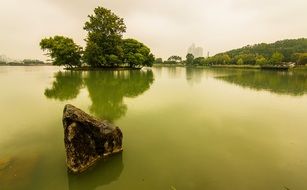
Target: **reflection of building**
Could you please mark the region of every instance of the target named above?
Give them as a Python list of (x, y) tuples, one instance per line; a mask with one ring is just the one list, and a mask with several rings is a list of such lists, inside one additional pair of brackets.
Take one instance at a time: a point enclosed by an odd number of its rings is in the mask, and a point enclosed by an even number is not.
[(203, 57), (203, 48), (201, 47), (196, 47), (195, 44), (193, 44), (188, 48), (188, 52), (186, 53), (194, 54), (192, 55), (196, 58), (199, 57)]

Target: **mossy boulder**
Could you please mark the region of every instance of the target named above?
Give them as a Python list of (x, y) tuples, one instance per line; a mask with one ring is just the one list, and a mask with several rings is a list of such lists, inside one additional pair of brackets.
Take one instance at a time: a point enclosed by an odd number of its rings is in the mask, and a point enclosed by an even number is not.
[(68, 169), (74, 173), (78, 173), (82, 172), (86, 170), (93, 165), (102, 158), (114, 153), (122, 152), (122, 140), (123, 136), (121, 130), (116, 126), (105, 120), (99, 120), (93, 117), (81, 110), (72, 105), (69, 104), (64, 107), (63, 116), (64, 138), (67, 160), (66, 160)]

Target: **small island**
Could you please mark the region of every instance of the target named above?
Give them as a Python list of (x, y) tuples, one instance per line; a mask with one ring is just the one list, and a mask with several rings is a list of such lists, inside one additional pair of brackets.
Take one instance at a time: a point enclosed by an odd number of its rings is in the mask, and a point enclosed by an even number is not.
[(41, 50), (47, 50), (47, 55), (51, 58), (54, 65), (63, 66), (68, 70), (97, 70), (114, 69), (118, 70), (127, 69), (140, 69), (145, 66), (152, 66), (155, 59), (149, 48), (142, 43), (134, 39), (123, 39), (123, 35), (126, 31), (126, 26), (123, 19), (114, 14), (112, 11), (102, 7), (96, 7), (93, 15), (88, 16), (89, 19), (82, 28), (88, 32), (86, 39), (86, 46), (84, 49), (75, 43), (74, 40), (68, 37), (60, 36), (56, 36), (42, 39), (40, 43)]
[(41, 49), (47, 51), (47, 55), (51, 58), (53, 65), (64, 66), (66, 70), (77, 70), (81, 71), (94, 70), (138, 70), (145, 66), (150, 67), (154, 64), (156, 66), (174, 66), (201, 67), (226, 68), (261, 69), (287, 70), (291, 68), (305, 66), (307, 63), (307, 39), (305, 38), (283, 40), (268, 44), (264, 43), (244, 46), (244, 47), (217, 54), (213, 56), (202, 57), (188, 53), (185, 60), (181, 57), (177, 55), (172, 55), (165, 61), (161, 58), (155, 58), (149, 47), (135, 39), (124, 39), (123, 35), (126, 31), (126, 26), (123, 19), (116, 15), (110, 10), (103, 7), (98, 7), (94, 9), (94, 14), (88, 16), (89, 20), (85, 24), (83, 28), (87, 32), (86, 43), (86, 47), (84, 48), (76, 44), (73, 39), (63, 36), (48, 37), (41, 40), (40, 45)]

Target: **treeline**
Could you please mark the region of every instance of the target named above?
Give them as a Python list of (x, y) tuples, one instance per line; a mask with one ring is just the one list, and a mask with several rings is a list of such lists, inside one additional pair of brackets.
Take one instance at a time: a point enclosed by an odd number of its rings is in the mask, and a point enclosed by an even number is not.
[(0, 60), (0, 65), (15, 66), (15, 65), (17, 66), (21, 65), (19, 66), (26, 65), (46, 65), (48, 64), (43, 61), (35, 59), (25, 59), (22, 61), (8, 61)]
[(86, 42), (86, 46), (84, 49), (78, 45), (70, 38), (62, 36), (56, 36), (42, 39), (40, 43), (41, 49), (47, 50), (47, 53), (51, 58), (54, 65), (63, 65), (67, 67), (78, 67), (84, 65), (86, 65), (97, 68), (104, 67), (128, 67), (135, 68), (133, 67), (151, 66), (155, 59), (149, 48), (142, 43), (134, 39), (123, 39), (123, 35), (126, 31), (126, 26), (123, 19), (114, 14), (111, 10), (106, 9), (102, 7), (98, 7), (94, 9), (94, 14), (88, 16), (89, 20), (85, 24), (83, 28), (87, 33)]
[(237, 65), (274, 65), (294, 63), (299, 65), (303, 65), (307, 64), (307, 39), (303, 38), (299, 39), (287, 40), (278, 41), (274, 43), (268, 44), (264, 43), (253, 45), (249, 45), (242, 48), (236, 49), (222, 53), (217, 54), (214, 56), (206, 58), (202, 57), (195, 58), (191, 53), (186, 56), (186, 60), (182, 60), (180, 56), (171, 56), (168, 60), (164, 61), (160, 58), (156, 59), (155, 63), (162, 64), (173, 64), (196, 65), (222, 65), (226, 64)]

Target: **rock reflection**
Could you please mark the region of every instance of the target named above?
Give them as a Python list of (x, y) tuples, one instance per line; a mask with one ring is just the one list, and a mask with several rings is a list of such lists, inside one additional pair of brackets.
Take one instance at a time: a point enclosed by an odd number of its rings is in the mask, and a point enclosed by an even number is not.
[(127, 106), (124, 102), (124, 97), (128, 97), (132, 98), (140, 95), (149, 89), (154, 80), (154, 76), (152, 70), (144, 70), (140, 71), (132, 70), (127, 70), (125, 71), (105, 71), (79, 72), (60, 72), (56, 73), (52, 88), (45, 90), (45, 95), (47, 98), (56, 99), (62, 101), (71, 100), (77, 97), (82, 87), (87, 87), (92, 104), (89, 111), (97, 117), (113, 121), (125, 115), (127, 111)]
[(299, 96), (303, 95), (307, 93), (307, 73), (303, 71), (298, 70), (278, 72), (276, 71), (250, 70), (241, 70), (232, 70), (230, 75), (226, 75), (217, 77), (216, 78), (227, 82), (245, 87), (257, 90), (264, 90), (269, 91), (273, 93), (289, 95), (295, 96)]
[(79, 175), (68, 173), (68, 178), (69, 190), (85, 190), (83, 189), (92, 190), (96, 189), (99, 187), (109, 184), (114, 181), (118, 180), (123, 170), (124, 166), (122, 157), (122, 153), (121, 153), (111, 156), (112, 159), (108, 159), (104, 161), (98, 162), (97, 165), (88, 171)]

